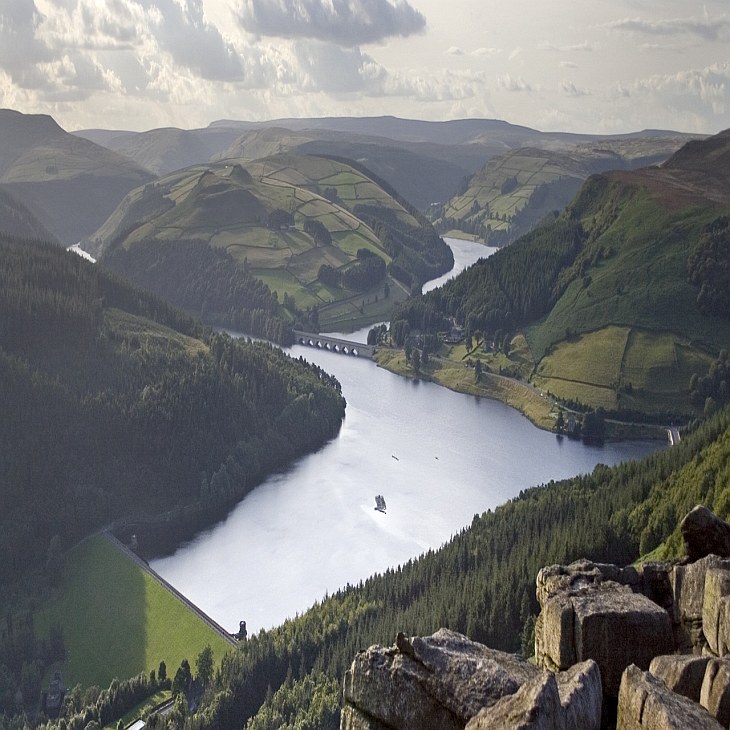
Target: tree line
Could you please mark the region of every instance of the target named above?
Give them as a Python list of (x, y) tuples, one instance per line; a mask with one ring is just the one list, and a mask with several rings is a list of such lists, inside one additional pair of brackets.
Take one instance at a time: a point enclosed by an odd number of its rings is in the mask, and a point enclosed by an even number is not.
[(535, 577), (542, 566), (584, 558), (623, 565), (633, 562), (641, 552), (665, 542), (668, 555), (680, 552), (679, 519), (697, 502), (705, 503), (726, 519), (730, 514), (730, 459), (730, 412), (726, 409), (705, 422), (692, 425), (678, 445), (642, 460), (610, 468), (600, 464), (589, 474), (528, 489), (506, 504), (477, 516), (442, 548), (336, 592), (299, 617), (269, 631), (261, 631), (225, 657), (205, 704), (178, 726), (192, 730), (224, 729), (236, 727), (262, 710), (262, 717), (270, 717), (272, 695), (290, 679), (303, 680), (313, 672), (322, 672), (333, 681), (341, 680), (357, 651), (375, 643), (391, 645), (398, 630), (410, 635), (426, 635), (446, 626), (488, 646), (513, 652), (530, 645), (530, 632), (538, 607), (535, 595)]
[[(101, 525), (140, 511), (163, 512), (180, 505), (238, 499), (267, 473), (325, 442), (337, 432), (345, 411), (337, 380), (303, 361), (294, 361), (273, 345), (241, 341), (207, 330), (151, 295), (129, 287), (92, 264), (57, 247), (0, 237), (0, 381), (0, 444), (0, 582), (11, 580), (33, 567), (44, 565), (52, 537), (59, 536), (65, 548)], [(217, 492), (215, 476), (225, 469), (227, 488)]]
[(103, 257), (101, 263), (119, 276), (163, 298), (173, 306), (201, 319), (204, 323), (234, 329), (284, 345), (291, 345), (293, 341), (292, 326), (283, 319), (278, 298), (267, 286), (224, 250), (209, 246), (206, 242), (197, 240), (147, 241), (129, 248), (116, 247)]

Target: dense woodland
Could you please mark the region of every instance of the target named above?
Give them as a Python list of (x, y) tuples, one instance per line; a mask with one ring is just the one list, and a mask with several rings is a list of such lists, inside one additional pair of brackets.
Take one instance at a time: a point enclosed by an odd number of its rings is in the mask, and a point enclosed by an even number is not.
[(730, 411), (724, 410), (703, 424), (694, 424), (678, 445), (643, 460), (611, 468), (599, 464), (591, 474), (526, 490), (507, 504), (478, 516), (446, 545), (402, 566), (336, 593), (300, 617), (273, 630), (255, 635), (226, 657), (202, 707), (187, 719), (184, 727), (197, 730), (237, 728), (266, 702), (261, 721), (272, 714), (272, 695), (279, 687), (289, 699), (302, 689), (286, 689), (291, 679), (307, 682), (310, 671), (323, 672), (334, 681), (341, 679), (357, 651), (374, 643), (392, 644), (396, 633), (427, 635), (442, 627), (450, 627), (492, 647), (510, 651), (529, 650), (533, 622), (536, 614), (535, 577), (541, 566), (582, 558), (628, 565), (643, 552), (664, 543), (667, 557), (681, 553), (678, 521), (695, 504), (704, 503), (726, 519), (730, 514)]
[[(179, 241), (149, 241), (129, 249), (117, 246), (102, 258), (104, 266), (140, 287), (156, 293), (174, 306), (201, 318), (206, 323), (229, 328), (285, 345), (293, 344), (292, 327), (282, 318), (277, 296), (261, 281), (240, 265), (224, 250), (211, 247), (203, 241), (183, 240)], [(308, 329), (303, 323), (299, 322), (300, 327)]]
[(404, 302), (393, 315), (392, 321), (407, 320), (411, 329), (431, 331), (448, 328), (448, 319), (452, 318), (465, 326), (467, 335), (479, 331), (488, 336), (497, 332), (510, 331), (547, 313), (558, 298), (561, 284), (560, 275), (576, 258), (584, 242), (585, 235), (579, 222), (566, 218), (559, 218), (523, 237), (518, 245), (508, 247), (485, 259), (479, 261), (457, 277), (426, 295)]
[(80, 258), (51, 245), (0, 237), (0, 413), (0, 443), (0, 581), (10, 580), (29, 568), (43, 564), (54, 535), (65, 549), (85, 534), (117, 518), (140, 512), (163, 512), (180, 505), (222, 506), (239, 498), (271, 470), (318, 446), (337, 433), (345, 410), (338, 383), (315, 366), (291, 360), (278, 349), (264, 343), (245, 343), (206, 330), (157, 298), (134, 289)]

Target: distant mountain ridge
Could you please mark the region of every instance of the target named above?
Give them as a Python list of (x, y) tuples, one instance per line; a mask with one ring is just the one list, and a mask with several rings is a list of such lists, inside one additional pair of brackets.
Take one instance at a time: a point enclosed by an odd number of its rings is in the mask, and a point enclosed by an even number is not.
[(394, 187), (419, 209), (424, 210), (433, 203), (443, 202), (451, 198), (462, 180), (474, 174), (491, 158), (525, 146), (556, 150), (568, 150), (578, 145), (617, 140), (636, 140), (660, 136), (691, 137), (687, 135), (646, 130), (628, 135), (596, 135), (544, 132), (498, 120), (470, 119), (431, 122), (384, 116), (368, 117), (286, 118), (257, 122), (229, 120), (219, 120), (204, 128), (194, 130), (160, 129), (143, 132), (82, 130), (75, 133), (130, 157), (150, 171), (163, 175), (185, 166), (233, 157), (251, 159), (289, 151), (301, 154), (334, 154), (361, 162)]

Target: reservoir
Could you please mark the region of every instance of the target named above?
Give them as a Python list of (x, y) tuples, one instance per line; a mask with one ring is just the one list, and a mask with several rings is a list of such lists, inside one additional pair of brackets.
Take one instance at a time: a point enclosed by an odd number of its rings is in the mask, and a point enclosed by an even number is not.
[[(591, 471), (599, 462), (607, 465), (640, 458), (666, 445), (658, 442), (627, 442), (590, 446), (537, 429), (520, 413), (496, 401), (456, 393), (431, 383), (407, 380), (378, 367), (373, 361), (297, 345), (287, 352), (315, 362), (338, 378), (348, 405), (340, 434), (317, 452), (296, 461), (286, 471), (273, 475), (246, 497), (222, 521), (180, 547), (173, 555), (152, 561), (151, 566), (204, 611), (230, 631), (238, 631), (239, 620), (245, 620), (250, 634), (282, 623), (338, 589), (402, 563), (440, 545), (472, 522), (473, 516), (506, 502), (525, 488)], [(494, 251), (479, 244), (447, 239), (454, 250), (457, 271)], [(384, 495), (386, 513), (376, 510), (375, 495)], [(365, 341), (368, 329), (343, 337)]]

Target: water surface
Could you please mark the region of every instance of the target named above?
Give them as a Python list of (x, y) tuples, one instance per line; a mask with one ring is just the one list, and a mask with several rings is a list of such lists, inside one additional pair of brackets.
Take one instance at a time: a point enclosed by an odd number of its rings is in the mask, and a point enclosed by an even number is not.
[[(518, 412), (498, 402), (456, 393), (431, 383), (409, 381), (376, 366), (372, 361), (296, 345), (289, 352), (316, 362), (340, 379), (347, 402), (346, 417), (339, 435), (318, 452), (301, 459), (283, 473), (272, 476), (239, 503), (225, 520), (179, 548), (173, 556), (153, 561), (151, 566), (227, 629), (237, 631), (239, 620), (246, 620), (249, 632), (278, 625), (335, 590), (401, 563), (443, 543), (471, 522), (474, 515), (503, 503), (527, 487), (591, 471), (597, 463), (612, 464), (641, 457), (664, 445), (653, 442), (630, 442), (588, 446), (539, 430)], [(489, 251), (478, 244), (461, 241), (458, 266)], [(383, 494), (387, 504), (386, 515), (375, 510), (375, 494)], [(365, 341), (367, 329), (346, 338)]]

